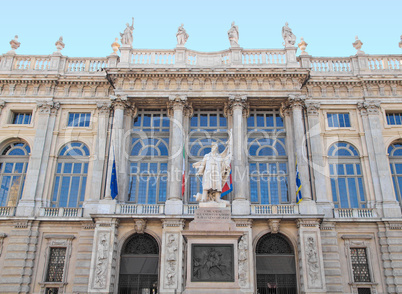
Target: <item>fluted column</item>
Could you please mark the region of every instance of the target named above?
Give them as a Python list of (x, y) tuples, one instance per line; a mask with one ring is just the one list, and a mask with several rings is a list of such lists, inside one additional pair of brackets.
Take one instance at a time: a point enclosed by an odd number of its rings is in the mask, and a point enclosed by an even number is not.
[(111, 103), (102, 102), (97, 104), (97, 133), (94, 138), (93, 149), (91, 156), (93, 159), (93, 163), (91, 184), (90, 193), (84, 203), (84, 212), (85, 216), (89, 216), (92, 213), (96, 213), (98, 207), (98, 203), (101, 198), (102, 184), (103, 177), (106, 159), (108, 150), (107, 149), (108, 127)]
[[(303, 113), (305, 105), (305, 96), (301, 95), (289, 95), (289, 97), (285, 104), (285, 107), (292, 111), (293, 127), (293, 134), (294, 148), (297, 160), (300, 180), (302, 185), (301, 192), (302, 192), (303, 200), (299, 205), (300, 213), (305, 214), (314, 214), (317, 212), (316, 209), (315, 202), (312, 201), (310, 180), (309, 169), (308, 156), (306, 148), (306, 136), (304, 124), (304, 120)], [(293, 198), (297, 195), (293, 195), (291, 197)], [(289, 166), (290, 169), (295, 167)], [(294, 183), (290, 185), (296, 185), (294, 181)]]
[(232, 116), (233, 122), (232, 136), (233, 142), (233, 151), (232, 171), (233, 187), (234, 199), (232, 202), (232, 213), (236, 215), (246, 215), (250, 213), (250, 203), (248, 189), (247, 156), (245, 142), (245, 136), (246, 132), (245, 127), (245, 119), (248, 115), (249, 111), (248, 112), (249, 107), (247, 101), (247, 96), (243, 95), (230, 95), (227, 107), (227, 114)]
[(170, 117), (170, 151), (169, 155), (170, 161), (170, 167), (168, 177), (168, 193), (165, 208), (165, 214), (174, 215), (182, 214), (183, 207), (182, 192), (182, 183), (183, 161), (184, 132), (183, 125), (183, 117), (184, 109), (188, 106), (187, 101), (187, 97), (184, 95), (173, 95), (169, 97), (168, 108), (168, 113)]
[(382, 209), (384, 217), (401, 217), (401, 211), (394, 193), (388, 159), (386, 153), (386, 149), (382, 132), (382, 125), (379, 117), (380, 111), (380, 101), (365, 101), (357, 104), (357, 106), (360, 111), (362, 118), (371, 172), (374, 189), (376, 207), (380, 210)]
[(310, 163), (312, 168), (311, 170), (314, 176), (313, 182), (313, 186), (315, 190), (316, 201), (317, 205), (318, 213), (322, 213), (329, 217), (332, 217), (332, 212), (333, 207), (332, 202), (328, 197), (329, 194), (326, 185), (326, 179), (324, 169), (325, 164), (324, 161), (324, 155), (322, 145), (321, 134), (321, 130), (319, 116), (320, 103), (310, 102), (306, 102), (307, 113), (308, 121), (308, 129), (307, 131), (310, 145), (311, 163)]
[(37, 103), (38, 111), (38, 117), (35, 123), (36, 132), (25, 181), (24, 191), (21, 199), (18, 204), (17, 211), (17, 216), (31, 216), (34, 214), (35, 204), (35, 199), (40, 206), (44, 199), (42, 199), (45, 173), (49, 161), (50, 149), (55, 123), (55, 117), (60, 106), (60, 104), (52, 101), (41, 101)]

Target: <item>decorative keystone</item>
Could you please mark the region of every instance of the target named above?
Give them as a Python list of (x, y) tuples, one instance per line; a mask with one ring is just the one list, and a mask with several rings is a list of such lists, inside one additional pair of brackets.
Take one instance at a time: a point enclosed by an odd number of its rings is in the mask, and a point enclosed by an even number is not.
[(118, 38), (115, 38), (115, 41), (111, 44), (112, 50), (113, 48), (113, 53), (110, 54), (117, 55), (117, 51), (119, 50), (120, 46), (120, 44), (118, 42)]
[(361, 41), (361, 40), (358, 39), (358, 36), (356, 36), (355, 39), (356, 40), (353, 44), (352, 42), (353, 47), (357, 50), (357, 55), (365, 54), (365, 52), (361, 50), (360, 50), (363, 44)]
[(298, 43), (298, 46), (301, 51), (300, 55), (308, 55), (308, 54), (305, 50), (308, 45), (309, 44), (305, 42), (303, 37), (301, 37), (301, 41), (302, 42)]
[(60, 38), (58, 40), (55, 44), (56, 48), (57, 48), (57, 52), (61, 52), (62, 49), (64, 49), (65, 45), (63, 41), (63, 37), (61, 35)]

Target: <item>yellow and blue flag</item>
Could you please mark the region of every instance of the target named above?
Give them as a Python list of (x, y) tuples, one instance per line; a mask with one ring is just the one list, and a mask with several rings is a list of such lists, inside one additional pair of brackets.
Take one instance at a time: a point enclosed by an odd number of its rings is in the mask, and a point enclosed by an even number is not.
[(113, 163), (112, 167), (111, 180), (110, 184), (111, 194), (112, 199), (115, 199), (118, 194), (118, 189), (117, 176), (116, 165), (115, 158), (113, 158)]
[(299, 204), (302, 200), (302, 195), (301, 191), (302, 185), (300, 178), (298, 167), (297, 161), (297, 157), (296, 160), (296, 203)]

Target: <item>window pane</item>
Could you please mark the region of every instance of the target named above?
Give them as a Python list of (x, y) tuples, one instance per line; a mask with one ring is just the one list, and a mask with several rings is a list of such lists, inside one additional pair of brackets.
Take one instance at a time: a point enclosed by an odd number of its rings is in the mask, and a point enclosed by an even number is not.
[(50, 248), (48, 267), (46, 278), (47, 283), (48, 282), (62, 282), (63, 280), (64, 263), (65, 263), (66, 248)]
[(70, 194), (68, 205), (68, 207), (77, 207), (77, 201), (79, 189), (80, 179), (80, 177), (72, 177), (71, 185)]

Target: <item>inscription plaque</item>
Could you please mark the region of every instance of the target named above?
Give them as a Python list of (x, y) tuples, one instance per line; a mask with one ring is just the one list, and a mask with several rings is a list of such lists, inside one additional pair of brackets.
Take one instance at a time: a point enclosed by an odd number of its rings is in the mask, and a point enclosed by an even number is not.
[(192, 244), (191, 269), (191, 282), (234, 282), (234, 251), (233, 244)]

